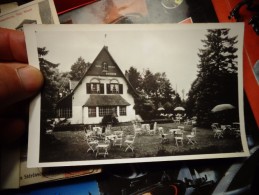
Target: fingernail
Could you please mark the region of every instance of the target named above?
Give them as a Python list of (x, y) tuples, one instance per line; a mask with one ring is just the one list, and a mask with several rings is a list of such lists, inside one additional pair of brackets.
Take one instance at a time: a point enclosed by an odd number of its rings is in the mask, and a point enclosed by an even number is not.
[(26, 67), (19, 68), (18, 67), (17, 72), (19, 76), (21, 82), (23, 86), (26, 91), (31, 92), (35, 91), (39, 89), (42, 83), (42, 76), (39, 70), (31, 66), (24, 66)]

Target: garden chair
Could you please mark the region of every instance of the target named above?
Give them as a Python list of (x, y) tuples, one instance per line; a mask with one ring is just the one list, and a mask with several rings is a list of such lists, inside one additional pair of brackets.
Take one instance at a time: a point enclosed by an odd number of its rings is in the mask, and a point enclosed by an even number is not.
[(212, 129), (214, 133), (214, 138), (218, 138), (219, 139), (224, 137), (223, 134), (224, 134), (224, 130), (219, 128), (217, 124), (218, 123), (213, 123), (211, 126)]
[(142, 134), (142, 129), (139, 125), (135, 124), (133, 124), (134, 132), (135, 135), (140, 134)]
[(183, 147), (183, 131), (181, 130), (179, 130), (175, 132), (174, 137), (177, 148), (179, 145), (180, 142)]
[(110, 134), (111, 132), (111, 126), (112, 125), (108, 124), (105, 129), (105, 134)]
[(122, 146), (123, 136), (123, 131), (114, 131), (113, 133), (115, 136), (114, 143), (113, 141), (113, 146), (120, 146), (121, 147)]
[(165, 134), (164, 131), (163, 127), (159, 127), (158, 130), (159, 134), (161, 137), (161, 143), (168, 143), (169, 142), (168, 135), (169, 134)]
[(131, 149), (132, 153), (134, 149), (134, 144), (136, 135), (127, 135), (126, 138), (125, 142), (126, 146), (126, 148), (125, 152), (129, 149)]
[(157, 126), (157, 122), (154, 122), (154, 124), (153, 129), (150, 129), (150, 126), (148, 127), (147, 132), (149, 135), (155, 135), (156, 133)]
[(186, 144), (193, 144), (193, 146), (196, 142), (197, 144), (196, 139), (196, 132), (197, 130), (195, 126), (194, 128), (192, 128), (191, 134), (187, 135), (186, 136), (187, 140), (188, 138), (188, 143)]
[(183, 132), (185, 128), (184, 126), (183, 126), (177, 126), (177, 128), (182, 130)]
[(96, 147), (96, 157), (99, 155), (104, 155), (104, 159), (106, 156), (107, 154), (108, 156), (108, 150), (110, 145), (110, 141), (109, 140), (105, 140), (105, 141), (104, 143), (100, 143), (100, 141)]
[(91, 151), (95, 152), (96, 148), (96, 147), (98, 144), (98, 140), (96, 140), (94, 136), (91, 135), (93, 134), (86, 133), (86, 141), (89, 148), (88, 148), (87, 152)]

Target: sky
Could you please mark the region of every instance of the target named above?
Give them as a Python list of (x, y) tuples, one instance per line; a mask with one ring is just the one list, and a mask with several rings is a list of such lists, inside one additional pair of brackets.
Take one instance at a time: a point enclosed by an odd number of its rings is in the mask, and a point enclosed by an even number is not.
[(54, 63), (59, 63), (59, 67), (60, 72), (69, 71), (72, 64), (74, 64), (80, 56), (84, 58), (86, 62), (92, 63), (105, 44), (108, 48), (111, 55), (123, 72), (132, 66), (142, 73), (144, 69), (149, 69), (152, 73), (161, 72), (165, 72), (168, 78), (171, 82), (172, 87), (182, 96), (182, 89), (186, 93), (190, 90), (191, 84), (195, 79), (197, 75), (197, 64), (199, 63), (198, 50), (203, 48), (203, 44), (200, 40), (204, 40), (207, 33), (208, 26), (197, 25), (190, 27), (191, 25), (172, 25), (114, 25), (90, 25), (71, 28), (70, 25), (62, 28), (52, 28), (51, 31), (45, 30), (36, 31), (37, 47), (46, 47), (49, 52), (44, 58)]

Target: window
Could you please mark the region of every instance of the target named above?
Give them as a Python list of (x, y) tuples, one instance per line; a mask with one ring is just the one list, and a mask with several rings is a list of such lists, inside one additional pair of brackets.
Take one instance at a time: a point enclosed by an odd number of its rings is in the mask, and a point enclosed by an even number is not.
[(110, 90), (112, 94), (120, 93), (119, 92), (119, 85), (117, 84), (110, 84)]
[(117, 107), (113, 106), (109, 106), (111, 107), (99, 107), (99, 116), (102, 117), (102, 116), (114, 114), (117, 115)]
[(88, 107), (88, 117), (96, 117), (96, 107)]
[(100, 84), (98, 83), (91, 83), (91, 93), (100, 93)]
[(126, 106), (120, 106), (120, 116), (126, 116), (127, 115), (126, 110)]
[(86, 86), (87, 89), (86, 90), (87, 94), (104, 94), (104, 84), (100, 83), (87, 83)]
[(107, 72), (108, 70), (108, 63), (107, 62), (103, 62), (102, 65), (103, 72)]
[(72, 116), (72, 109), (70, 108), (59, 108), (58, 111), (58, 116), (61, 118), (71, 118)]
[(123, 86), (122, 84), (114, 83), (109, 83), (111, 84), (107, 84), (107, 94), (123, 94)]

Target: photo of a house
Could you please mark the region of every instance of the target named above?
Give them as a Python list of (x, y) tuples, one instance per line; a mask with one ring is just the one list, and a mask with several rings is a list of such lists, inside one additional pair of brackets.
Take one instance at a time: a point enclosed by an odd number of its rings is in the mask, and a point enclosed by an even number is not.
[(44, 85), (40, 95), (32, 102), (29, 129), (29, 166), (95, 165), (100, 164), (145, 162), (198, 159), (225, 158), (247, 156), (248, 152), (244, 123), (242, 72), (242, 24), (197, 24), (189, 25), (185, 24), (155, 25), (113, 25), (59, 25), (55, 26), (31, 25), (25, 28), (26, 40), (30, 64), (34, 64), (40, 69), (44, 76)]
[(75, 87), (71, 89), (71, 93), (59, 101), (57, 105), (57, 110), (59, 118), (67, 118), (71, 119), (71, 124), (99, 124), (104, 116), (109, 115), (114, 115), (121, 122), (127, 122), (135, 119), (134, 100), (134, 96), (136, 93), (133, 87), (120, 69), (109, 52), (107, 46), (104, 46), (91, 65), (80, 80), (70, 85)]

